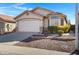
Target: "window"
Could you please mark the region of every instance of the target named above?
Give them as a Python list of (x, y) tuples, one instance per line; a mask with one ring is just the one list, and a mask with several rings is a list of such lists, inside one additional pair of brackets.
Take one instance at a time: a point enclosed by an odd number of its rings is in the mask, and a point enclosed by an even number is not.
[(57, 16), (52, 16), (51, 19), (61, 19)]
[(58, 26), (60, 23), (60, 18), (57, 16), (52, 16), (51, 18), (51, 22), (53, 23), (50, 23), (54, 26)]
[(61, 25), (64, 25), (64, 19), (61, 19)]

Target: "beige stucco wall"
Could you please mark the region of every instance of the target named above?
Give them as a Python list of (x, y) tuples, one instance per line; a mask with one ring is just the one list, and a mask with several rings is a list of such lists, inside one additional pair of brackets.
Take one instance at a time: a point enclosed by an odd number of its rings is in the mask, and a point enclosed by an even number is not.
[(44, 27), (47, 28), (48, 26), (48, 18), (44, 19)]
[[(16, 23), (13, 23), (5, 22), (5, 32), (6, 32), (12, 32), (16, 27)], [(8, 31), (7, 26), (8, 23), (9, 25), (9, 31)]]
[[(16, 23), (7, 22), (1, 21), (0, 22), (0, 34), (3, 34), (7, 32), (12, 32), (15, 28), (16, 27)], [(9, 31), (8, 31), (7, 27), (7, 23), (9, 26)]]
[[(18, 32), (19, 21), (24, 21), (22, 22), (27, 21), (32, 21), (39, 20), (40, 22), (40, 28), (41, 26), (40, 30), (42, 31), (43, 23), (43, 17), (39, 15), (37, 15), (33, 13), (29, 12), (29, 14), (26, 13), (15, 19), (17, 21), (16, 24), (16, 29)], [(26, 25), (28, 24), (24, 24), (22, 25)]]

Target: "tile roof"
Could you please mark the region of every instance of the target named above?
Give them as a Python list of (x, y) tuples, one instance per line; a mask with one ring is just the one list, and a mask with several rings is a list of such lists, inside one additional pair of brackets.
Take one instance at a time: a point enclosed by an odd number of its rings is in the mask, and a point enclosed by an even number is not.
[(13, 18), (15, 19), (26, 13), (30, 13), (29, 12), (36, 14), (38, 16), (44, 17), (43, 16), (35, 12), (30, 11), (26, 10), (25, 11)]
[(42, 10), (48, 11), (50, 15), (51, 14), (55, 14), (65, 16), (67, 16), (62, 13), (58, 12), (57, 12), (50, 10), (49, 10), (45, 8), (40, 7), (36, 7), (36, 8), (32, 10), (33, 12), (39, 9)]
[(6, 15), (0, 14), (0, 20), (7, 22), (15, 22), (14, 17)]
[(30, 12), (31, 12), (38, 15), (39, 16), (43, 16), (41, 17), (45, 16), (40, 14), (36, 12), (33, 11), (40, 9), (43, 10), (48, 11), (50, 15), (53, 14), (51, 15), (55, 14), (53, 15), (57, 14), (55, 15), (61, 15), (65, 17), (67, 16), (62, 13), (52, 11), (41, 7), (36, 7), (36, 8), (30, 11), (26, 10), (14, 18), (15, 19), (19, 17), (25, 13)]

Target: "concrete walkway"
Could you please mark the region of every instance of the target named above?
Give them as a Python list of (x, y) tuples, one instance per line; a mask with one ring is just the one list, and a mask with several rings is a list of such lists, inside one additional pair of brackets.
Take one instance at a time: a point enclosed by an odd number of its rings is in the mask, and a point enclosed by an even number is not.
[(47, 50), (34, 48), (26, 47), (13, 46), (10, 45), (0, 44), (0, 55), (68, 55), (70, 53), (56, 51), (52, 50)]

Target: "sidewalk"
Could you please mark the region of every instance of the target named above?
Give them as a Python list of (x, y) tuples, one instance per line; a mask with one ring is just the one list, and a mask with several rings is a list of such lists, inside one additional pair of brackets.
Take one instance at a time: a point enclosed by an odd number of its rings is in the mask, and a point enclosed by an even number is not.
[(68, 55), (70, 53), (56, 51), (52, 50), (47, 50), (34, 48), (26, 47), (13, 46), (10, 45), (0, 44), (0, 55)]

